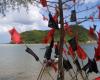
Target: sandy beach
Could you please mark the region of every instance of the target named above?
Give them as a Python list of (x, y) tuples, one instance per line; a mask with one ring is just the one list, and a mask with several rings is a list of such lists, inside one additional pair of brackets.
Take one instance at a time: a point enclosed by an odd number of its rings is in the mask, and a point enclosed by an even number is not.
[[(37, 80), (37, 78), (42, 67), (42, 65), (38, 62), (36, 62), (34, 58), (32, 58), (34, 57), (30, 55), (25, 52), (26, 47), (23, 45), (16, 45), (8, 44), (10, 45), (3, 44), (1, 45), (0, 46), (0, 80)], [(39, 45), (35, 44), (34, 45), (30, 44), (32, 45), (27, 45), (32, 49), (33, 49), (35, 53), (39, 56), (40, 60), (43, 61), (43, 57), (45, 56), (43, 56), (45, 52), (45, 45), (37, 44)], [(53, 71), (55, 70), (51, 68), (46, 68), (46, 69), (43, 74), (41, 80), (52, 80), (48, 73), (48, 70), (52, 76), (54, 80), (57, 80), (57, 72)], [(73, 70), (70, 70), (66, 72), (65, 70), (65, 80), (73, 80), (76, 78), (72, 78), (70, 75), (70, 73), (73, 77), (76, 75), (73, 72)], [(90, 46), (89, 48), (86, 44), (87, 48), (85, 46), (81, 46), (87, 51), (89, 51), (88, 53), (91, 58), (93, 57), (93, 53), (92, 49), (93, 50), (92, 48), (95, 46), (93, 45), (88, 45)], [(100, 73), (97, 74), (93, 72), (93, 73), (88, 74), (88, 76), (89, 80), (93, 80), (97, 77), (100, 76)], [(76, 73), (76, 69), (75, 65), (73, 65), (73, 63), (70, 59), (70, 61), (73, 66), (73, 68)], [(80, 74), (77, 75), (78, 79), (79, 80), (83, 80)], [(97, 62), (98, 68), (100, 72), (100, 62)], [(85, 62), (84, 60), (84, 66), (85, 64), (86, 60)], [(54, 56), (53, 53), (52, 56)], [(54, 49), (53, 52), (54, 54)], [(84, 72), (83, 73), (84, 75)]]

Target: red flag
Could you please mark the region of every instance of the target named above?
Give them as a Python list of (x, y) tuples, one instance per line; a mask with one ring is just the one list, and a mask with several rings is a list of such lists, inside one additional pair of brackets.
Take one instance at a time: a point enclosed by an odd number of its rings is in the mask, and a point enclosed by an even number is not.
[(94, 34), (94, 28), (90, 27), (89, 32), (89, 36), (94, 36), (95, 32)]
[(48, 33), (48, 37), (53, 37), (55, 32), (55, 29), (53, 27)]
[(48, 37), (46, 35), (43, 39), (43, 43), (48, 43)]
[(98, 6), (99, 14), (98, 16), (100, 20), (100, 6)]
[(75, 56), (74, 52), (71, 46), (69, 46), (68, 51), (69, 55), (71, 55), (74, 59)]
[(68, 42), (70, 45), (73, 51), (76, 51), (77, 49), (77, 44), (76, 37), (74, 37), (69, 40), (68, 41)]
[(94, 21), (94, 20), (93, 16), (90, 16), (89, 18), (90, 20)]
[(16, 44), (20, 44), (22, 42), (20, 34), (17, 32), (15, 28), (12, 29), (8, 32), (10, 33), (12, 42)]
[(98, 47), (99, 48), (95, 48), (95, 57), (96, 61), (100, 61), (100, 48)]
[(15, 28), (14, 28), (10, 30), (9, 31), (10, 35), (13, 35)]
[(48, 32), (47, 36), (44, 37), (43, 42), (44, 43), (48, 43), (49, 41), (50, 40), (51, 40), (54, 35), (55, 31), (55, 29), (53, 28)]
[(83, 60), (86, 59), (87, 56), (85, 51), (78, 45), (77, 46), (77, 50), (76, 51), (79, 58)]
[(67, 31), (69, 27), (68, 23), (66, 21), (64, 28), (65, 31)]
[(69, 27), (68, 32), (69, 36), (72, 36), (73, 34), (71, 27), (70, 29)]
[(98, 41), (100, 41), (100, 32), (97, 32), (98, 36)]
[(53, 16), (54, 21), (58, 23), (58, 18), (55, 14), (55, 16)]
[(40, 2), (44, 8), (45, 7), (47, 6), (47, 1), (45, 0), (40, 0)]
[(73, 35), (72, 28), (68, 25), (67, 21), (64, 27), (65, 33), (66, 31), (68, 35), (71, 36)]
[(98, 78), (95, 78), (95, 80), (100, 80), (100, 77), (96, 77)]

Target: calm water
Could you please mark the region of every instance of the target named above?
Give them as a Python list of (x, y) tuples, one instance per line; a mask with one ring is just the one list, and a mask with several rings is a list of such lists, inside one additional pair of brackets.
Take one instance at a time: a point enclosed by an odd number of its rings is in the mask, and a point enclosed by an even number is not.
[[(25, 52), (25, 45), (16, 45), (12, 44), (14, 45), (10, 44), (0, 44), (0, 80), (36, 80), (37, 77), (41, 68), (42, 67), (40, 63), (35, 61), (35, 59), (30, 55)], [(33, 49), (35, 53), (39, 56), (41, 61), (42, 61), (44, 53), (45, 53), (45, 49), (44, 49), (46, 45), (39, 44), (36, 44), (32, 45), (27, 45), (32, 49)], [(82, 46), (86, 52), (87, 52), (89, 57), (92, 58), (93, 58), (94, 52), (94, 46), (97, 46), (93, 44), (89, 44), (87, 45), (82, 45)], [(47, 79), (43, 79), (46, 80), (49, 78), (46, 76), (44, 74), (45, 78), (47, 77)], [(100, 63), (98, 63), (98, 68), (100, 67)], [(57, 76), (53, 73), (55, 72), (52, 73), (54, 77)], [(54, 53), (54, 50), (53, 51)]]

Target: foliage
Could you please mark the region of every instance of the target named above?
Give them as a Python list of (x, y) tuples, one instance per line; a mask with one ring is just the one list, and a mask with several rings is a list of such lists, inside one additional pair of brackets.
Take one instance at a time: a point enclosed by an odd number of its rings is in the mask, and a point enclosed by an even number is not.
[(6, 15), (6, 11), (9, 11), (12, 7), (13, 10), (18, 9), (19, 11), (21, 6), (22, 8), (22, 6), (26, 8), (27, 11), (28, 9), (28, 4), (31, 4), (35, 1), (33, 0), (0, 0), (0, 13), (1, 13), (5, 16)]
[[(48, 32), (48, 31), (34, 30), (32, 31), (28, 31), (21, 33), (22, 39), (27, 43), (41, 43), (45, 35), (46, 36)], [(91, 42), (91, 40), (95, 40), (97, 39), (93, 37), (92, 38), (88, 36), (88, 33), (89, 31), (83, 27), (78, 25), (71, 25), (72, 31), (73, 32), (73, 36), (69, 36), (67, 33), (65, 39), (68, 40), (72, 37), (75, 36), (75, 33), (78, 32), (78, 38), (79, 42), (86, 42), (90, 40)], [(59, 41), (60, 37), (60, 32), (57, 30), (56, 29), (55, 36), (55, 41)], [(94, 36), (96, 37), (96, 35)]]
[(42, 31), (38, 30), (35, 30), (31, 31), (27, 31), (23, 33), (21, 33), (22, 39), (27, 43), (40, 43), (42, 40), (43, 36), (45, 36), (46, 35), (48, 31)]

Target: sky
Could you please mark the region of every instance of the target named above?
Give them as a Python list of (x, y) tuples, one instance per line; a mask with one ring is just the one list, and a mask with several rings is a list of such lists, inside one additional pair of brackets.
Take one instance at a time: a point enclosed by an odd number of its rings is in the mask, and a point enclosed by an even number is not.
[[(9, 12), (6, 12), (6, 16), (2, 16), (2, 14), (0, 14), (0, 43), (9, 43), (11, 39), (10, 35), (8, 31), (14, 27), (15, 27), (18, 32), (20, 33), (25, 31), (34, 30), (47, 30), (51, 28), (48, 28), (48, 22), (43, 20), (43, 16), (42, 16), (43, 14), (47, 16), (46, 11), (45, 7), (44, 9), (40, 4), (39, 7), (31, 5), (29, 5), (29, 11), (27, 12), (25, 8), (21, 7), (23, 8), (20, 8), (20, 11), (16, 10), (12, 11), (14, 10), (9, 10)], [(100, 0), (85, 0), (85, 3), (86, 4), (78, 8), (78, 10), (82, 10), (86, 7), (84, 6), (86, 5), (91, 6), (92, 6), (98, 3), (99, 5), (100, 1)], [(91, 10), (86, 12), (77, 14), (78, 17), (84, 17), (82, 16), (87, 15), (92, 14), (90, 13), (99, 9), (95, 8)], [(93, 25), (93, 22), (89, 21), (86, 22), (81, 24), (84, 25), (88, 30), (89, 28), (89, 27)], [(97, 26), (97, 31), (99, 30), (100, 26), (100, 21), (96, 21), (94, 22)], [(68, 14), (70, 14), (70, 11), (68, 11)], [(64, 12), (64, 16), (66, 13), (67, 12)]]

